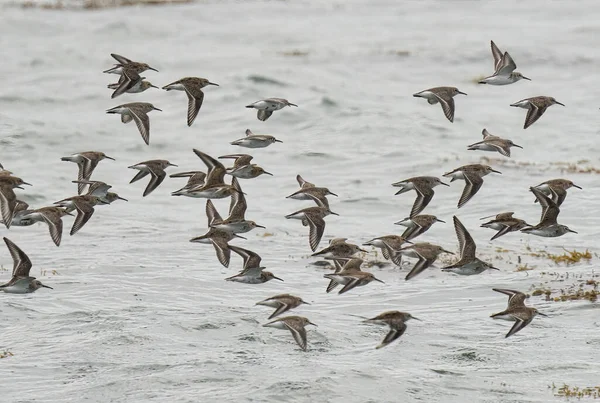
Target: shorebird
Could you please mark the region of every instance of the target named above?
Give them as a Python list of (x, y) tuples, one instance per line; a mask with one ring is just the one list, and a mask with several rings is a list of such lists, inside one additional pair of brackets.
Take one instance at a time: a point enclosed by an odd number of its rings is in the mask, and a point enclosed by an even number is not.
[(462, 166), (452, 171), (446, 173), (442, 176), (452, 178), (450, 182), (460, 179), (464, 179), (465, 185), (457, 206), (459, 208), (465, 205), (479, 190), (483, 184), (483, 177), (492, 172), (500, 174), (502, 173), (493, 169), (489, 166), (480, 164), (472, 164), (468, 165)]
[(409, 272), (405, 278), (406, 281), (410, 280), (422, 272), (433, 264), (441, 253), (455, 254), (452, 252), (448, 251), (437, 245), (426, 243), (416, 243), (393, 252), (396, 254), (418, 259), (418, 261)]
[(494, 291), (505, 294), (509, 296), (507, 309), (501, 312), (491, 315), (490, 318), (514, 321), (515, 323), (505, 337), (506, 338), (520, 331), (530, 323), (536, 315), (547, 316), (536, 309), (535, 308), (527, 307), (524, 302), (529, 296), (521, 292), (507, 289), (503, 289), (493, 288)]
[(408, 217), (394, 224), (401, 225), (407, 227), (407, 228), (401, 236), (403, 238), (408, 241), (417, 237), (421, 235), (427, 231), (434, 223), (438, 222), (445, 223), (445, 221), (439, 219), (435, 216), (431, 215), (417, 215), (412, 218)]
[(276, 308), (274, 312), (268, 317), (269, 320), (289, 310), (297, 307), (303, 304), (311, 305), (304, 301), (299, 297), (288, 294), (279, 294), (256, 303), (256, 305), (260, 305), (269, 307)]
[(324, 217), (331, 215), (340, 215), (333, 212), (329, 209), (330, 208), (317, 206), (318, 207), (311, 207), (300, 210), (285, 216), (288, 219), (297, 219), (301, 220), (303, 226), (309, 226), (309, 243), (312, 251), (314, 252), (317, 248), (320, 241), (324, 233), (325, 225)]
[(560, 237), (568, 232), (577, 233), (565, 225), (557, 224), (557, 218), (560, 210), (556, 203), (537, 188), (531, 187), (530, 190), (536, 197), (542, 208), (542, 212), (540, 221), (537, 225), (524, 228), (520, 231), (527, 233), (544, 237)]
[(250, 179), (255, 178), (263, 174), (273, 176), (273, 174), (264, 170), (264, 169), (256, 164), (251, 164), (250, 161), (254, 158), (247, 154), (234, 154), (230, 155), (225, 155), (218, 158), (225, 159), (229, 158), (234, 159), (234, 163), (233, 167), (227, 169), (227, 173), (237, 178), (242, 179)]
[(48, 226), (50, 235), (56, 246), (60, 246), (61, 238), (62, 238), (63, 226), (62, 217), (66, 215), (74, 215), (64, 209), (65, 208), (50, 206), (52, 207), (43, 207), (39, 209), (33, 210), (22, 218), (24, 220), (28, 220), (32, 223), (44, 221)]
[(143, 80), (147, 77), (142, 77), (133, 69), (129, 67), (122, 67), (122, 73), (117, 83), (110, 84), (106, 87), (114, 90), (111, 96), (111, 100), (125, 93), (140, 93), (150, 88), (158, 88), (149, 82)]
[(276, 142), (281, 143), (283, 142), (279, 140), (273, 136), (267, 135), (256, 135), (249, 129), (245, 130), (246, 137), (236, 140), (230, 143), (230, 144), (248, 148), (263, 148), (268, 146)]
[(77, 180), (71, 182), (73, 183), (85, 185), (89, 185), (88, 190), (86, 193), (88, 195), (96, 196), (100, 198), (105, 198), (108, 193), (108, 190), (112, 188), (112, 185), (108, 185), (107, 183), (101, 181), (83, 180)]
[(321, 257), (327, 259), (335, 259), (350, 258), (354, 255), (359, 252), (367, 253), (367, 251), (361, 248), (357, 245), (348, 243), (346, 242), (347, 238), (335, 238), (330, 241), (329, 246), (325, 248), (318, 252), (312, 254), (311, 256), (316, 256)]
[(406, 322), (410, 319), (421, 320), (408, 313), (397, 311), (387, 311), (373, 318), (364, 320), (365, 323), (383, 324), (389, 326), (390, 330), (380, 344), (375, 348), (378, 349), (383, 348), (403, 335), (407, 328)]
[(153, 110), (163, 111), (155, 107), (151, 103), (135, 102), (120, 105), (105, 111), (109, 114), (120, 114), (122, 123), (126, 124), (133, 120), (134, 120), (141, 135), (145, 143), (149, 146), (150, 126), (150, 120), (147, 114)]
[(128, 167), (128, 168), (140, 171), (131, 179), (130, 184), (139, 180), (150, 174), (151, 178), (147, 186), (144, 191), (143, 196), (144, 197), (148, 195), (160, 185), (166, 176), (165, 169), (170, 166), (178, 167), (176, 165), (171, 163), (167, 160), (148, 160)]
[(383, 281), (376, 278), (372, 273), (364, 272), (359, 269), (347, 269), (346, 265), (351, 262), (355, 262), (359, 267), (362, 263), (362, 259), (353, 258), (348, 261), (342, 270), (331, 274), (325, 274), (324, 278), (331, 280), (329, 285), (326, 291), (329, 292), (339, 284), (345, 285), (337, 294), (342, 294), (358, 286), (364, 286), (374, 281), (384, 283)]
[(496, 239), (510, 232), (518, 231), (526, 227), (530, 227), (530, 225), (523, 220), (513, 217), (514, 212), (504, 212), (506, 213), (501, 213), (494, 216), (489, 216), (481, 218), (481, 220), (487, 219), (493, 217), (493, 219), (481, 225), (481, 227), (493, 229), (499, 231), (489, 240), (491, 241)]
[(239, 191), (232, 193), (229, 212), (229, 217), (224, 220), (220, 220), (218, 223), (211, 224), (212, 227), (236, 234), (248, 232), (255, 228), (265, 228), (264, 226), (260, 225), (253, 221), (245, 219), (245, 213), (247, 209), (247, 203), (244, 195), (242, 192), (238, 182), (234, 177), (232, 180), (232, 186)]
[(479, 84), (500, 85), (504, 85), (511, 84), (520, 80), (523, 79), (531, 81), (530, 79), (522, 75), (521, 73), (514, 71), (517, 67), (514, 61), (508, 52), (502, 53), (492, 40), (491, 42), (491, 48), (494, 61), (494, 66), (495, 70), (494, 74), (479, 81)]
[[(354, 272), (361, 272), (361, 266), (364, 261), (360, 258), (353, 258), (344, 258), (334, 259), (334, 263), (335, 269), (334, 274), (341, 275)], [(330, 281), (326, 289), (327, 294), (328, 293), (335, 289), (340, 283), (334, 278), (330, 278)], [(344, 262), (343, 264), (340, 262)]]
[(501, 138), (497, 136), (492, 135), (484, 128), (482, 132), (483, 137), (483, 141), (472, 144), (468, 146), (468, 150), (475, 150), (497, 152), (504, 156), (509, 157), (511, 156), (510, 146), (511, 147), (523, 148), (510, 140)]
[(453, 122), (455, 110), (455, 105), (453, 97), (459, 94), (466, 95), (468, 94), (460, 91), (454, 87), (436, 87), (413, 94), (414, 97), (421, 97), (427, 99), (429, 104), (435, 104), (439, 102), (447, 119), (451, 122)]
[(159, 71), (149, 66), (148, 64), (139, 62), (135, 62), (127, 58), (117, 54), (111, 52), (111, 55), (118, 63), (113, 67), (103, 72), (105, 73), (122, 74), (124, 67), (126, 67), (138, 73), (138, 74), (143, 72), (147, 70)]
[(180, 178), (187, 177), (188, 181), (184, 187), (172, 193), (181, 193), (198, 186), (203, 186), (207, 175), (201, 171), (188, 171), (186, 172), (182, 172), (169, 175), (169, 177), (174, 178)]
[(16, 196), (13, 189), (16, 188), (23, 189), (21, 185), (31, 185), (20, 178), (8, 175), (0, 175), (0, 211), (4, 225), (9, 229), (12, 223), (14, 217), (17, 204)]
[(404, 243), (408, 242), (408, 240), (402, 236), (394, 235), (387, 235), (385, 236), (377, 237), (363, 244), (367, 246), (373, 246), (381, 249), (383, 255), (385, 259), (391, 260), (395, 265), (400, 266), (402, 265), (401, 260), (401, 255), (397, 255), (389, 252), (399, 250)]
[[(29, 205), (25, 202), (19, 200), (15, 200), (15, 204), (13, 217), (10, 225), (17, 226), (29, 226), (35, 223), (29, 219), (24, 218), (30, 213), (34, 210), (29, 209)], [(1, 220), (1, 223), (4, 224), (4, 220)]]
[(69, 213), (74, 210), (77, 210), (77, 215), (72, 226), (70, 233), (71, 236), (80, 230), (89, 220), (94, 213), (94, 207), (98, 204), (106, 204), (99, 198), (95, 196), (84, 195), (80, 195), (64, 199), (53, 204), (59, 207), (64, 207), (66, 212)]
[(307, 319), (308, 318), (297, 316), (287, 316), (273, 321), (263, 325), (263, 327), (271, 327), (283, 330), (289, 330), (297, 343), (303, 351), (307, 351), (307, 338), (305, 326), (310, 325), (318, 326)]
[(471, 236), (464, 226), (456, 216), (453, 216), (454, 225), (459, 244), (460, 258), (457, 262), (449, 266), (442, 268), (442, 271), (446, 271), (462, 275), (472, 275), (479, 274), (488, 269), (500, 270), (487, 263), (482, 261), (476, 257), (476, 244)]
[(107, 192), (106, 196), (101, 198), (100, 198), (103, 204), (110, 204), (116, 200), (120, 200), (127, 201), (129, 200), (120, 196), (116, 193), (112, 192)]
[(279, 110), (287, 106), (293, 106), (297, 107), (298, 105), (288, 102), (288, 100), (280, 98), (270, 98), (258, 101), (246, 106), (246, 108), (252, 108), (257, 109), (257, 118), (261, 121), (265, 121), (272, 115), (273, 111)]
[[(580, 186), (576, 185), (571, 181), (566, 179), (554, 179), (543, 182), (535, 187), (551, 198), (555, 202), (558, 207), (563, 203), (565, 199), (567, 194), (567, 190), (572, 187), (582, 189)], [(536, 204), (538, 202), (537, 197), (535, 201)]]
[(204, 184), (187, 189), (182, 189), (171, 194), (175, 197), (180, 195), (197, 198), (207, 198), (212, 199), (229, 197), (235, 192), (240, 192), (232, 185), (224, 184), (224, 178), (226, 173), (226, 169), (222, 163), (207, 154), (193, 148), (194, 153), (204, 162), (208, 169)]
[(219, 229), (212, 226), (222, 222), (222, 218), (214, 206), (211, 200), (207, 200), (206, 207), (206, 213), (208, 220), (209, 231), (205, 234), (191, 239), (190, 242), (206, 244), (212, 244), (215, 250), (219, 262), (225, 267), (229, 267), (230, 257), (230, 253), (229, 242), (235, 238), (247, 239), (234, 233)]
[[(116, 160), (102, 152), (92, 151), (87, 151), (85, 152), (75, 153), (70, 156), (61, 158), (62, 161), (67, 161), (76, 163), (78, 166), (78, 174), (77, 181), (89, 181), (93, 172), (102, 159)], [(82, 193), (85, 187), (85, 183), (81, 182), (78, 182), (78, 194)]]
[(184, 91), (188, 97), (187, 125), (191, 126), (197, 116), (203, 102), (204, 96), (202, 89), (208, 85), (219, 86), (218, 84), (210, 82), (208, 79), (195, 77), (185, 77), (163, 87), (163, 89), (167, 91), (174, 90)]
[(400, 181), (392, 184), (395, 187), (401, 187), (401, 189), (394, 194), (397, 195), (407, 192), (414, 189), (417, 193), (417, 197), (411, 210), (410, 217), (412, 218), (424, 210), (434, 196), (434, 192), (433, 188), (439, 185), (450, 186), (439, 179), (439, 178), (431, 176), (419, 176)]
[(42, 287), (51, 289), (53, 288), (43, 284), (34, 277), (30, 277), (30, 271), (32, 264), (27, 255), (15, 244), (7, 238), (3, 238), (7, 246), (13, 260), (13, 266), (12, 277), (10, 281), (0, 286), (0, 291), (3, 291), (7, 293), (19, 293), (17, 294), (31, 293)]
[(317, 187), (312, 183), (305, 181), (300, 175), (296, 175), (296, 179), (300, 186), (299, 190), (286, 197), (287, 198), (297, 200), (312, 200), (316, 202), (318, 206), (325, 207), (329, 208), (329, 204), (326, 196), (330, 195), (338, 197), (338, 195), (332, 192), (326, 187)]
[(523, 108), (528, 110), (523, 128), (526, 129), (539, 119), (544, 113), (548, 107), (557, 104), (562, 106), (566, 106), (565, 105), (557, 101), (552, 97), (540, 96), (536, 96), (538, 97), (527, 98), (510, 105), (510, 106)]
[(269, 281), (273, 279), (284, 281), (280, 278), (276, 277), (272, 272), (264, 271), (265, 267), (260, 266), (261, 261), (261, 257), (254, 252), (246, 249), (230, 245), (229, 248), (243, 258), (243, 269), (239, 274), (225, 279), (229, 281), (239, 282), (249, 284), (261, 284)]

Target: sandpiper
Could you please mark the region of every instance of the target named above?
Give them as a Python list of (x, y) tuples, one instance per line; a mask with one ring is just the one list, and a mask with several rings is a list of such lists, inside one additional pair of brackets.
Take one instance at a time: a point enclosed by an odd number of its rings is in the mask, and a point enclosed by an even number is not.
[(64, 208), (51, 206), (52, 207), (44, 207), (32, 211), (23, 217), (24, 220), (30, 220), (32, 223), (44, 221), (48, 226), (50, 235), (56, 246), (60, 246), (61, 238), (62, 238), (63, 226), (62, 217), (66, 215), (72, 215), (71, 213), (66, 211)]
[(170, 166), (174, 166), (177, 167), (177, 165), (173, 164), (166, 160), (149, 160), (127, 167), (129, 168), (139, 170), (139, 171), (132, 179), (129, 183), (133, 183), (141, 179), (150, 174), (151, 178), (143, 194), (143, 198), (149, 194), (160, 185), (166, 176), (165, 169)]
[(265, 267), (260, 266), (261, 258), (259, 255), (252, 251), (243, 248), (230, 245), (229, 248), (242, 257), (244, 261), (243, 265), (243, 269), (239, 274), (225, 279), (229, 281), (239, 282), (249, 284), (261, 284), (269, 281), (273, 279), (284, 281), (280, 278), (276, 277), (272, 272), (264, 271)]
[(206, 244), (212, 244), (215, 250), (219, 262), (225, 267), (229, 267), (230, 257), (230, 251), (228, 242), (235, 238), (245, 239), (245, 238), (227, 231), (215, 228), (211, 226), (222, 222), (222, 218), (214, 206), (211, 200), (207, 200), (206, 207), (206, 213), (208, 220), (209, 229), (206, 234), (191, 239), (190, 242)]
[(542, 208), (542, 212), (540, 221), (537, 225), (524, 228), (520, 231), (527, 233), (544, 237), (560, 237), (568, 232), (577, 233), (565, 225), (557, 224), (557, 218), (560, 210), (556, 203), (537, 188), (531, 187), (530, 190), (536, 197)]
[(236, 140), (230, 143), (230, 144), (248, 148), (262, 148), (266, 147), (275, 142), (281, 143), (283, 142), (270, 135), (256, 135), (249, 129), (245, 130), (246, 137)]
[(390, 330), (380, 344), (375, 348), (378, 349), (383, 348), (403, 335), (407, 328), (406, 322), (410, 319), (421, 320), (408, 313), (397, 311), (387, 311), (373, 318), (365, 320), (364, 323), (384, 324), (389, 326)]
[(96, 196), (102, 198), (106, 197), (108, 190), (112, 188), (112, 185), (109, 185), (104, 182), (100, 181), (84, 180), (77, 180), (71, 182), (73, 183), (87, 185), (89, 186), (86, 194), (89, 195)]
[(442, 271), (446, 271), (462, 275), (472, 275), (479, 274), (488, 269), (499, 270), (491, 265), (482, 261), (475, 256), (476, 252), (476, 244), (471, 236), (464, 226), (456, 216), (453, 216), (454, 225), (459, 244), (460, 258), (457, 262), (449, 266), (442, 268)]
[(424, 210), (434, 196), (434, 192), (433, 188), (439, 185), (450, 186), (439, 179), (440, 178), (429, 176), (419, 176), (400, 181), (392, 184), (395, 187), (402, 187), (399, 191), (394, 194), (398, 195), (414, 189), (417, 193), (417, 197), (411, 210), (410, 216), (411, 218), (417, 215)]
[(151, 87), (158, 88), (147, 81), (144, 81), (145, 77), (141, 77), (133, 68), (127, 66), (122, 68), (122, 73), (117, 83), (107, 85), (107, 87), (114, 90), (111, 96), (111, 100), (125, 93), (139, 93), (144, 91)]
[[(580, 186), (576, 185), (571, 181), (566, 179), (554, 179), (543, 182), (535, 187), (551, 198), (559, 207), (563, 203), (565, 199), (567, 194), (567, 190), (572, 187), (582, 189)], [(536, 197), (535, 203), (538, 202)]]
[(128, 201), (129, 200), (120, 196), (116, 193), (112, 192), (108, 192), (107, 191), (106, 196), (100, 198), (101, 200), (104, 204), (110, 204), (115, 201), (118, 200)]
[(414, 244), (400, 249), (394, 252), (397, 254), (413, 258), (417, 258), (418, 262), (412, 268), (405, 278), (406, 281), (410, 280), (422, 272), (433, 264), (441, 253), (455, 254), (452, 252), (448, 251), (437, 245), (426, 243), (416, 243)]
[(9, 229), (15, 214), (15, 209), (17, 205), (17, 200), (13, 189), (16, 188), (23, 189), (21, 185), (31, 185), (20, 178), (8, 175), (2, 175), (0, 178), (0, 211), (4, 225)]
[(309, 226), (309, 243), (312, 251), (314, 252), (317, 248), (320, 241), (324, 233), (325, 225), (324, 217), (331, 215), (340, 215), (333, 212), (329, 209), (330, 208), (317, 206), (318, 207), (311, 207), (300, 210), (285, 216), (288, 219), (297, 219), (301, 220), (303, 226)]
[(134, 120), (141, 135), (145, 143), (149, 146), (150, 126), (150, 121), (148, 115), (149, 111), (155, 110), (162, 111), (149, 103), (135, 102), (120, 105), (105, 111), (109, 114), (120, 114), (122, 123), (128, 123), (133, 120)]
[(211, 224), (211, 226), (216, 228), (236, 234), (239, 233), (244, 233), (250, 231), (255, 228), (265, 228), (264, 226), (260, 225), (253, 221), (245, 219), (245, 213), (247, 209), (247, 202), (238, 182), (234, 177), (232, 181), (232, 186), (238, 190), (231, 195), (231, 199), (229, 213), (229, 217), (216, 223)]
[(494, 291), (502, 293), (509, 296), (507, 309), (501, 312), (491, 315), (490, 318), (512, 321), (516, 322), (515, 323), (505, 337), (506, 338), (518, 332), (531, 323), (531, 322), (536, 315), (547, 316), (534, 308), (528, 307), (525, 304), (525, 299), (529, 297), (529, 296), (521, 292), (507, 289), (503, 289), (493, 288)]
[(219, 86), (218, 84), (210, 82), (208, 79), (196, 77), (185, 77), (163, 87), (163, 89), (167, 91), (174, 90), (184, 91), (188, 97), (187, 125), (191, 126), (197, 116), (203, 102), (204, 94), (202, 88), (209, 85)]
[(126, 67), (137, 72), (137, 73), (141, 73), (147, 70), (159, 71), (151, 67), (147, 63), (136, 62), (117, 54), (111, 52), (111, 55), (118, 63), (113, 67), (103, 72), (106, 73), (117, 74), (121, 75), (123, 71), (123, 67)]
[(202, 171), (188, 171), (186, 172), (182, 172), (169, 175), (169, 177), (174, 178), (178, 178), (187, 177), (188, 180), (185, 186), (174, 193), (181, 193), (198, 186), (203, 186), (207, 175)]
[(451, 122), (453, 122), (455, 110), (455, 105), (453, 97), (459, 94), (468, 95), (465, 93), (460, 91), (454, 87), (436, 87), (413, 94), (414, 97), (421, 97), (427, 99), (429, 104), (435, 104), (439, 102), (447, 119)]
[[(61, 158), (62, 161), (67, 161), (76, 163), (78, 166), (78, 181), (86, 181), (90, 180), (92, 173), (102, 159), (116, 160), (114, 158), (107, 156), (104, 152), (90, 151), (85, 152), (75, 153), (70, 156)], [(78, 182), (78, 194), (82, 193), (85, 187), (85, 183), (82, 182)]]
[(528, 110), (523, 128), (526, 129), (539, 119), (544, 113), (548, 107), (557, 104), (564, 106), (565, 105), (557, 101), (552, 97), (540, 96), (536, 96), (538, 97), (527, 98), (510, 105), (510, 106), (523, 108)]
[(518, 231), (526, 227), (531, 226), (523, 220), (513, 217), (514, 212), (503, 212), (505, 213), (500, 213), (494, 216), (489, 216), (481, 218), (481, 220), (486, 219), (493, 217), (493, 219), (481, 225), (481, 227), (493, 229), (499, 231), (489, 240), (491, 241), (496, 239), (510, 232)]
[(299, 297), (288, 294), (279, 294), (256, 303), (256, 305), (260, 305), (269, 307), (276, 308), (274, 312), (267, 318), (272, 319), (277, 316), (289, 310), (297, 307), (303, 304), (311, 305), (304, 301)]
[[(29, 213), (33, 212), (33, 210), (29, 209), (29, 205), (25, 202), (19, 200), (15, 200), (15, 204), (13, 217), (10, 225), (17, 226), (29, 226), (35, 223), (32, 220), (25, 218)], [(4, 224), (4, 220), (1, 220), (1, 223)]]
[(515, 71), (514, 71), (517, 67), (514, 61), (508, 52), (502, 53), (492, 40), (491, 42), (491, 48), (494, 61), (494, 66), (495, 70), (494, 74), (479, 81), (479, 84), (500, 85), (505, 85), (514, 83), (522, 79), (531, 80), (520, 73)]
[(483, 141), (472, 144), (468, 146), (468, 150), (476, 150), (485, 151), (498, 152), (502, 155), (508, 157), (511, 155), (510, 148), (511, 147), (523, 148), (510, 140), (501, 138), (497, 136), (492, 135), (484, 128), (482, 132), (483, 137)]
[(72, 226), (70, 233), (71, 236), (80, 230), (89, 220), (94, 213), (94, 207), (98, 204), (106, 204), (99, 198), (95, 196), (84, 195), (80, 195), (64, 199), (55, 203), (53, 203), (59, 207), (64, 207), (65, 211), (69, 213), (74, 210), (77, 210), (77, 215)]
[(408, 241), (417, 237), (421, 235), (431, 228), (432, 225), (437, 222), (445, 223), (445, 221), (439, 219), (435, 216), (431, 215), (417, 215), (412, 218), (408, 217), (394, 224), (401, 225), (407, 227), (407, 228), (401, 236)]
[(301, 188), (297, 191), (286, 197), (291, 199), (298, 200), (313, 200), (319, 206), (329, 208), (329, 203), (326, 196), (331, 195), (338, 197), (338, 195), (332, 192), (326, 187), (318, 187), (311, 183), (306, 181), (299, 175), (297, 175), (296, 178)]
[[(335, 268), (334, 274), (339, 274), (337, 275), (345, 274), (353, 272), (361, 272), (361, 266), (364, 261), (360, 258), (353, 258), (339, 258), (334, 260), (334, 264)], [(326, 292), (329, 293), (339, 285), (335, 278), (330, 278), (330, 281), (326, 289)], [(340, 262), (344, 262), (343, 264)]]
[(222, 158), (220, 159), (230, 158), (234, 159), (234, 166), (227, 169), (227, 173), (237, 178), (242, 179), (250, 179), (255, 178), (263, 174), (273, 176), (273, 174), (264, 170), (264, 169), (256, 164), (251, 164), (250, 161), (254, 158), (247, 154), (232, 154), (230, 155), (225, 155), (218, 158)]
[(311, 256), (316, 256), (321, 257), (327, 259), (334, 259), (349, 258), (359, 252), (367, 253), (367, 251), (361, 248), (357, 245), (346, 242), (347, 238), (335, 238), (330, 241), (330, 245), (318, 252), (312, 254)]
[(10, 281), (0, 286), (0, 290), (9, 293), (16, 293), (21, 294), (33, 292), (42, 287), (51, 289), (53, 288), (43, 284), (34, 277), (30, 277), (30, 271), (32, 264), (27, 255), (15, 244), (7, 238), (3, 238), (7, 246), (13, 260), (13, 266), (12, 277)]
[(380, 248), (385, 259), (392, 260), (392, 262), (398, 266), (402, 266), (401, 259), (401, 255), (395, 255), (389, 251), (399, 250), (404, 243), (408, 242), (407, 239), (402, 236), (394, 235), (387, 235), (385, 236), (377, 237), (363, 244), (363, 245), (372, 246)]
[(298, 105), (289, 102), (288, 100), (280, 98), (270, 98), (258, 101), (246, 106), (246, 108), (252, 108), (257, 109), (257, 118), (261, 121), (265, 121), (272, 115), (273, 111), (279, 110), (287, 106), (293, 106), (297, 107)]
[(283, 330), (287, 330), (291, 331), (293, 337), (296, 342), (304, 352), (307, 350), (307, 339), (305, 326), (310, 325), (318, 326), (311, 322), (307, 318), (298, 316), (287, 316), (273, 321), (263, 325), (263, 327), (271, 327)]
[[(346, 270), (345, 268), (341, 271), (330, 274), (325, 274), (324, 277), (335, 282), (335, 283), (344, 285), (344, 287), (340, 290), (338, 294), (342, 294), (358, 286), (364, 286), (374, 281), (384, 283), (383, 281), (378, 279), (371, 273), (361, 271), (360, 269), (356, 270)], [(330, 292), (333, 287), (331, 281), (326, 292)], [(349, 261), (352, 261), (362, 263), (362, 260), (354, 258)]]
[(442, 176), (452, 178), (450, 182), (460, 179), (464, 179), (465, 185), (457, 206), (459, 208), (465, 205), (479, 190), (483, 184), (483, 177), (491, 172), (501, 174), (501, 172), (493, 169), (489, 166), (480, 164), (472, 164), (468, 165), (462, 166), (452, 171), (446, 173)]
[(232, 185), (224, 184), (224, 178), (226, 171), (224, 165), (209, 155), (194, 148), (194, 153), (204, 162), (208, 169), (206, 178), (204, 184), (187, 189), (181, 189), (172, 193), (173, 196), (178, 196), (180, 195), (197, 198), (223, 198), (231, 196), (235, 192), (240, 192), (237, 188)]

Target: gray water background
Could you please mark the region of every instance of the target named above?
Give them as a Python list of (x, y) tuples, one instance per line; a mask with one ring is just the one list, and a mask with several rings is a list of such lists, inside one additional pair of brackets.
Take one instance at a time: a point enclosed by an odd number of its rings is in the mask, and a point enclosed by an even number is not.
[[(538, 317), (525, 330), (505, 340), (510, 323), (490, 320), (489, 315), (505, 308), (506, 297), (491, 290), (492, 286), (524, 290), (543, 282), (555, 291), (593, 276), (597, 258), (567, 267), (527, 255), (527, 248), (562, 253), (564, 248), (597, 252), (599, 213), (597, 175), (561, 172), (555, 161), (600, 167), (598, 81), (600, 17), (599, 2), (472, 2), (316, 1), (290, 2), (206, 2), (175, 6), (117, 8), (94, 11), (23, 9), (3, 1), (0, 10), (0, 163), (34, 185), (17, 194), (36, 208), (75, 194), (76, 165), (60, 161), (60, 157), (84, 150), (102, 150), (118, 161), (101, 161), (92, 178), (108, 182), (128, 201), (97, 208), (94, 218), (74, 237), (67, 235), (72, 221), (67, 217), (61, 248), (53, 246), (45, 225), (0, 230), (31, 256), (32, 274), (54, 288), (29, 295), (0, 295), (0, 349), (15, 354), (0, 361), (1, 402), (196, 402), (221, 401), (436, 402), (545, 402), (559, 400), (548, 385), (597, 386), (599, 337), (598, 305), (585, 301), (554, 303), (535, 296), (527, 301), (551, 317)], [(325, 270), (312, 266), (306, 228), (282, 217), (311, 203), (284, 199), (297, 188), (296, 173), (339, 194), (330, 204), (340, 217), (328, 217), (322, 248), (331, 237), (346, 237), (356, 243), (403, 230), (392, 223), (407, 216), (415, 194), (395, 195), (390, 183), (416, 175), (438, 175), (486, 156), (504, 174), (486, 176), (483, 188), (464, 208), (456, 209), (463, 182), (439, 189), (426, 211), (448, 221), (435, 226), (420, 239), (457, 250), (451, 215), (457, 214), (476, 239), (479, 255), (502, 270), (464, 278), (432, 269), (405, 283), (406, 268), (369, 269), (387, 284), (373, 283), (344, 295), (326, 294)], [(205, 200), (170, 197), (184, 182), (169, 178), (147, 198), (141, 198), (145, 182), (128, 185), (135, 172), (126, 167), (148, 159), (165, 158), (180, 166), (169, 171), (205, 169), (192, 147), (216, 156), (249, 151), (258, 163), (276, 175), (241, 182), (249, 203), (247, 217), (267, 226), (235, 244), (262, 254), (264, 266), (286, 281), (251, 286), (223, 281), (242, 267), (236, 254), (227, 270), (218, 263), (212, 247), (187, 242), (206, 231)], [(527, 187), (555, 177), (568, 177), (584, 189), (571, 189), (558, 219), (580, 233), (552, 239), (510, 234), (490, 243), (493, 232), (479, 227), (480, 217), (509, 210), (535, 224), (540, 211)], [(222, 86), (206, 88), (204, 104), (193, 127), (186, 127), (186, 95), (154, 89), (112, 100), (106, 85), (117, 77), (100, 73), (112, 65), (111, 51), (146, 62), (161, 71), (144, 73), (158, 87), (186, 76), (206, 77)], [(253, 303), (283, 291), (298, 295), (313, 304), (291, 311), (320, 325), (308, 330), (308, 353), (299, 350), (288, 332), (261, 327), (272, 310)], [(527, 80), (505, 87), (476, 86), (474, 80), (493, 71), (489, 39), (510, 52)], [(373, 316), (390, 309), (409, 311), (424, 322), (411, 321), (403, 338), (381, 350), (374, 349), (388, 329), (360, 324), (354, 315)], [(135, 127), (103, 112), (110, 107), (133, 101), (151, 102), (165, 112), (151, 112), (151, 145), (144, 145)], [(469, 96), (456, 96), (456, 122), (447, 122), (440, 107), (412, 97), (415, 92), (438, 85), (455, 85)], [(553, 96), (567, 107), (554, 106), (528, 130), (522, 128), (526, 111), (508, 106), (517, 100), (536, 95)], [(465, 146), (479, 140), (482, 128), (522, 145), (509, 160), (497, 154), (467, 151)], [(271, 96), (286, 98), (300, 107), (284, 109), (262, 123), (243, 105)], [(251, 151), (229, 145), (249, 128), (256, 133), (273, 134), (285, 143)], [(10, 270), (13, 261), (2, 246), (0, 264)], [(535, 270), (516, 272), (518, 255)], [(229, 201), (215, 202), (224, 215)], [(9, 280), (10, 271), (1, 271), (0, 280)]]

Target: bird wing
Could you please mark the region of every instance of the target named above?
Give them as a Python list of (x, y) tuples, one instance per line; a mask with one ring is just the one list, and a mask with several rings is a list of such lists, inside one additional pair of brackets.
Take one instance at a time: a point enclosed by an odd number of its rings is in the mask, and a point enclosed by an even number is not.
[(30, 270), (32, 266), (31, 262), (27, 255), (15, 244), (10, 240), (4, 236), (5, 245), (6, 244), (13, 260), (13, 266), (12, 277), (29, 277)]
[(453, 218), (455, 229), (456, 234), (458, 239), (460, 252), (461, 260), (470, 259), (475, 257), (476, 245), (473, 239), (467, 230), (464, 226), (455, 215)]
[(462, 193), (458, 203), (458, 208), (460, 208), (466, 204), (479, 190), (483, 184), (483, 179), (477, 173), (463, 172), (465, 181), (465, 186)]

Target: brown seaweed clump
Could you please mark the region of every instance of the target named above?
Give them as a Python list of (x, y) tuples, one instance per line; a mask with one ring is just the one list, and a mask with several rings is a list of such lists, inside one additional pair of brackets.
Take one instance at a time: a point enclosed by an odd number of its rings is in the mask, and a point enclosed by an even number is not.
[(573, 387), (565, 384), (561, 387), (557, 387), (553, 384), (551, 388), (555, 396), (570, 398), (579, 398), (577, 399), (586, 398), (590, 398), (595, 399), (600, 398), (600, 386), (588, 387), (579, 387), (575, 386)]

